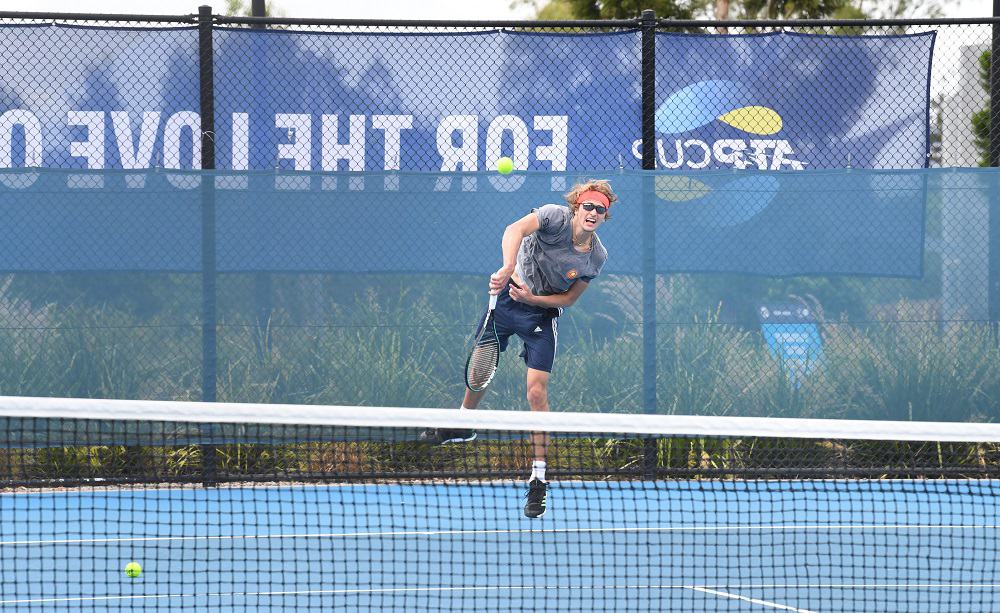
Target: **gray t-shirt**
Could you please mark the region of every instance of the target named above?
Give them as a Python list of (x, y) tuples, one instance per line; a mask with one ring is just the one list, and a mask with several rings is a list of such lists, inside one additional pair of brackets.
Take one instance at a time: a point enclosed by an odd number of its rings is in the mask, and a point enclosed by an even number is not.
[(535, 210), (540, 226), (537, 231), (524, 238), (517, 256), (516, 273), (535, 295), (549, 295), (567, 292), (576, 280), (581, 279), (588, 282), (599, 275), (607, 257), (607, 253), (596, 233), (593, 242), (593, 248), (587, 252), (577, 252), (572, 243), (572, 210), (566, 206), (547, 204)]

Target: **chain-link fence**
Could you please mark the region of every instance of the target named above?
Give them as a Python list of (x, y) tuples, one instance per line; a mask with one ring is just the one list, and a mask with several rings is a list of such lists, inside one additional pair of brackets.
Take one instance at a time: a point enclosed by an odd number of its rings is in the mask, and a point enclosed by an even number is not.
[[(460, 397), (465, 346), (485, 302), (485, 279), (497, 264), (503, 226), (545, 202), (557, 202), (579, 177), (609, 177), (622, 199), (601, 234), (611, 256), (605, 272), (563, 317), (551, 392), (555, 410), (963, 420), (992, 419), (1000, 407), (1000, 363), (992, 328), (1000, 301), (991, 290), (1000, 274), (990, 171), (947, 171), (989, 162), (989, 22), (966, 20), (867, 22), (677, 22), (652, 19), (602, 22), (382, 23), (224, 17), (204, 14), (173, 18), (0, 14), (3, 76), (0, 80), (0, 163), (6, 207), (2, 317), (4, 394), (451, 407)], [(523, 408), (523, 376), (514, 347), (486, 401), (493, 408)], [(512, 156), (519, 171), (506, 178), (489, 173), (500, 156)]]

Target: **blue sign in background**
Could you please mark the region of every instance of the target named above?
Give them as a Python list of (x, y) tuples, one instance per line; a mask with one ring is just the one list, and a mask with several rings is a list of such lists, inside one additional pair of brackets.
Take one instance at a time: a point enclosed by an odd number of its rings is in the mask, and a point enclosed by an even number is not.
[[(491, 169), (499, 155), (512, 155), (518, 168), (545, 171), (638, 168), (641, 97), (639, 32), (565, 35), (499, 31), (458, 34), (372, 33), (318, 33), (217, 28), (214, 32), (216, 167), (230, 169), (475, 171)], [(926, 165), (929, 71), (934, 35), (845, 37), (779, 34), (739, 36), (657, 35), (657, 125), (660, 166), (689, 170), (750, 166), (784, 169), (838, 167), (903, 168)], [(81, 168), (199, 167), (197, 31), (193, 29), (111, 29), (46, 25), (4, 27), (0, 33), (5, 47), (21, 51), (0, 57), (0, 165)]]
[(771, 303), (758, 307), (763, 337), (772, 355), (778, 362), (790, 382), (797, 386), (823, 362), (823, 350), (820, 330), (814, 315), (809, 308), (801, 304), (784, 303), (780, 304)]

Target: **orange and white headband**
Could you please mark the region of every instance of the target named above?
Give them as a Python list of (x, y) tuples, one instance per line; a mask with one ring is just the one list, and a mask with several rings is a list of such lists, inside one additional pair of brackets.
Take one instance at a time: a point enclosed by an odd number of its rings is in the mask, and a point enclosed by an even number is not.
[(588, 202), (603, 204), (606, 208), (610, 209), (610, 201), (608, 197), (601, 192), (594, 190), (585, 191), (580, 194), (577, 199), (577, 203), (580, 204)]

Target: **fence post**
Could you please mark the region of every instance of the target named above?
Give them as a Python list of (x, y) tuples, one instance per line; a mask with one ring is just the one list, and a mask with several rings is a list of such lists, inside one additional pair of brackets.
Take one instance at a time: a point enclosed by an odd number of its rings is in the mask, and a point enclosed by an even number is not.
[[(258, 272), (253, 275), (255, 322), (256, 326), (254, 340), (258, 358), (261, 362), (269, 357), (272, 349), (271, 326), (271, 320), (273, 308), (272, 301), (273, 290), (271, 274), (266, 272)], [(266, 8), (264, 0), (252, 0), (251, 9), (251, 17), (266, 17)], [(264, 24), (253, 24), (250, 29), (263, 30), (268, 26)], [(253, 66), (255, 72), (254, 81), (256, 85), (260, 80), (256, 73), (264, 67)]]
[[(995, 338), (999, 341), (998, 326), (1000, 322), (1000, 209), (994, 199), (990, 199), (988, 238), (989, 249), (988, 258), (989, 263), (988, 294), (987, 298), (990, 324)], [(989, 86), (990, 102), (989, 146), (988, 158), (990, 167), (1000, 167), (1000, 60), (1000, 23), (994, 22), (991, 26), (992, 33), (991, 42), (991, 60)], [(1000, 0), (993, 0), (993, 17), (1000, 17)]]
[[(217, 398), (217, 324), (216, 279), (216, 243), (215, 180), (214, 173), (203, 173), (201, 179), (202, 235), (202, 401), (215, 402)], [(201, 135), (201, 170), (215, 170), (213, 35), (213, 19), (211, 6), (199, 6), (199, 79)], [(203, 480), (207, 485), (216, 482), (215, 447), (210, 444), (202, 447), (202, 459)], [(212, 431), (211, 427), (203, 429), (203, 434), (211, 441)]]
[[(643, 374), (642, 393), (643, 409), (645, 413), (657, 413), (657, 398), (656, 381), (657, 371), (656, 340), (656, 288), (657, 284), (655, 252), (655, 177), (650, 173), (643, 172), (641, 179), (642, 209), (642, 269), (643, 307), (642, 326), (643, 348)], [(641, 17), (641, 88), (642, 104), (641, 119), (642, 141), (642, 171), (653, 171), (656, 167), (655, 118), (655, 47), (656, 19), (654, 10), (643, 10)], [(656, 439), (646, 439), (644, 443), (644, 462), (647, 475), (655, 472), (657, 456)]]

